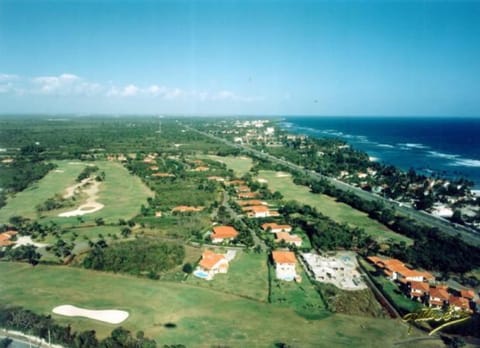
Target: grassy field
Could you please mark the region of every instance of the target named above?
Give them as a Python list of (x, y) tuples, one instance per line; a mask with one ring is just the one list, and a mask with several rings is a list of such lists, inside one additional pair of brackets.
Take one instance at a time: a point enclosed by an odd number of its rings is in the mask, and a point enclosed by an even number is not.
[(320, 194), (313, 194), (307, 187), (294, 184), (291, 177), (282, 177), (276, 176), (277, 172), (271, 171), (260, 171), (258, 178), (266, 179), (271, 190), (281, 192), (286, 200), (295, 200), (301, 203), (314, 207), (323, 214), (340, 223), (345, 223), (362, 228), (375, 239), (380, 242), (388, 240), (392, 240), (397, 242), (404, 241), (409, 245), (414, 244), (411, 239), (392, 231), (385, 226), (374, 220), (368, 217), (368, 215), (353, 208), (343, 203), (338, 202), (328, 196)]
[[(294, 310), (287, 307), (272, 305), (183, 283), (154, 281), (115, 274), (109, 274), (62, 266), (33, 266), (22, 264), (1, 262), (0, 267), (0, 297), (2, 302), (14, 305), (20, 305), (40, 313), (48, 314), (56, 306), (63, 304), (73, 304), (93, 309), (117, 308), (129, 311), (130, 317), (121, 325), (134, 332), (144, 330), (146, 335), (156, 339), (159, 344), (183, 344), (189, 347), (201, 347), (218, 345), (237, 347), (272, 347), (275, 343), (284, 342), (295, 347), (330, 347), (335, 346), (380, 347), (392, 346), (396, 341), (424, 335), (414, 330), (411, 335), (407, 336), (407, 326), (397, 321), (334, 314), (319, 320), (308, 320), (296, 314)], [(81, 318), (69, 318), (53, 315), (55, 319), (64, 324), (71, 324), (75, 330), (95, 329), (101, 338), (106, 335), (116, 326)], [(164, 323), (174, 323), (178, 326), (173, 329), (164, 328)], [(421, 347), (421, 342), (415, 342), (415, 347)]]
[(233, 170), (236, 176), (240, 177), (249, 172), (253, 164), (252, 159), (248, 157), (224, 156), (226, 157), (211, 155), (206, 156), (198, 158), (204, 158), (218, 161), (226, 164), (228, 168)]
[(326, 317), (330, 315), (321, 297), (315, 288), (310, 282), (300, 265), (297, 265), (297, 272), (302, 278), (302, 282), (298, 283), (294, 281), (289, 282), (276, 279), (275, 274), (275, 269), (270, 265), (271, 283), (271, 303), (288, 308), (292, 308), (300, 315), (306, 318), (317, 319)]
[(20, 215), (28, 218), (35, 219), (38, 215), (35, 208), (37, 205), (42, 203), (49, 198), (53, 197), (57, 193), (62, 193), (69, 186), (75, 183), (75, 179), (87, 164), (75, 165), (69, 165), (67, 161), (57, 161), (58, 168), (48, 173), (45, 177), (29, 186), (23, 191), (18, 193), (12, 198), (8, 200), (7, 205), (0, 209), (0, 223), (6, 223), (11, 216)]
[(234, 294), (242, 296), (260, 301), (267, 302), (268, 292), (268, 282), (267, 255), (263, 253), (259, 254), (255, 253), (246, 253), (242, 251), (238, 251), (234, 259), (230, 263), (229, 269), (227, 274), (218, 274), (210, 281), (199, 279), (192, 275), (189, 276), (187, 283), (207, 288), (221, 291), (225, 293)]
[[(141, 204), (145, 203), (147, 198), (152, 195), (149, 189), (141, 182), (140, 178), (130, 175), (124, 167), (117, 163), (104, 161), (93, 163), (106, 173), (106, 180), (101, 183), (98, 202), (104, 204), (104, 208), (97, 212), (81, 216), (85, 222), (93, 222), (95, 218), (101, 217), (107, 222), (118, 222), (119, 218), (126, 219), (134, 217), (140, 210)], [(42, 179), (8, 201), (7, 205), (0, 210), (0, 223), (7, 222), (10, 216), (17, 215), (30, 218), (37, 218), (36, 205), (41, 203), (57, 194), (63, 194), (66, 188), (75, 183), (75, 179), (87, 163), (59, 161), (57, 169), (50, 172)], [(79, 224), (77, 217), (62, 218), (57, 216), (61, 210), (47, 212), (40, 218), (39, 222), (54, 221), (60, 224), (73, 226)], [(73, 210), (72, 207), (64, 210)]]

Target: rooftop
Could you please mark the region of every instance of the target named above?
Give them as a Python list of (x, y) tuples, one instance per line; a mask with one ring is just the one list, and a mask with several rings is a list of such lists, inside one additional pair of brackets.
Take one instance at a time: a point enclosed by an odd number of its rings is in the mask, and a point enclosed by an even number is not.
[(278, 264), (285, 263), (292, 264), (296, 264), (296, 258), (294, 253), (289, 251), (272, 251), (272, 257), (275, 263)]

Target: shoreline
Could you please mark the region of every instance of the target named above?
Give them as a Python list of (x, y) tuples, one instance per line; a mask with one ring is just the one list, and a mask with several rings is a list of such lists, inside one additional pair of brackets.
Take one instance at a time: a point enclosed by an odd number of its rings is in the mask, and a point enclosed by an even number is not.
[[(392, 165), (403, 172), (407, 172), (409, 170), (403, 165), (397, 164), (392, 161), (382, 159), (376, 154), (361, 148), (354, 139), (356, 137), (361, 138), (365, 136), (353, 136), (333, 129), (329, 129), (330, 135), (326, 134), (315, 134), (315, 131), (320, 131), (320, 129), (311, 129), (311, 131), (302, 126), (288, 120), (284, 120), (275, 124), (283, 131), (295, 135), (305, 135), (309, 137), (317, 139), (336, 138), (341, 140), (347, 144), (354, 147), (357, 151), (366, 154), (371, 162), (378, 162), (387, 165)], [(470, 189), (471, 193), (477, 192), (476, 197), (480, 196), (480, 179), (473, 180), (468, 173), (460, 173), (460, 175), (453, 173), (448, 174), (442, 173), (446, 170), (439, 168), (434, 170), (427, 167), (427, 169), (417, 168), (415, 169), (417, 173), (421, 173), (429, 177), (435, 176), (435, 174), (444, 179), (451, 180), (462, 178), (472, 181), (473, 185)], [(406, 145), (409, 149), (432, 150), (428, 153), (437, 153), (439, 157), (450, 158), (450, 156), (457, 161), (464, 160), (458, 155), (446, 155), (433, 151), (429, 146), (413, 143), (404, 142), (406, 143), (402, 145)], [(376, 141), (372, 141), (372, 144), (376, 144), (382, 147), (381, 144)], [(388, 145), (387, 150), (391, 150), (394, 146)], [(465, 165), (466, 171), (470, 166)], [(377, 151), (373, 151), (376, 152), (383, 150), (381, 149)], [(410, 165), (410, 167), (414, 167), (414, 165)]]
[(19, 331), (12, 330), (8, 330), (0, 327), (0, 338), (10, 338), (15, 341), (29, 345), (33, 344), (37, 347), (65, 348), (67, 348), (63, 346), (58, 344), (49, 344), (45, 339), (38, 337), (26, 334)]

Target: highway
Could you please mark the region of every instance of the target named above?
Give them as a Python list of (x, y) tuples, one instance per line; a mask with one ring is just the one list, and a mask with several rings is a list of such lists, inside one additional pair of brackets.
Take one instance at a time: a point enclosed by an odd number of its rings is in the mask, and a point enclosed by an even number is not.
[(231, 147), (237, 148), (252, 156), (285, 166), (312, 179), (323, 179), (327, 181), (336, 188), (346, 192), (348, 191), (354, 193), (360, 198), (369, 201), (375, 201), (383, 203), (386, 207), (391, 207), (397, 214), (408, 217), (428, 226), (435, 227), (446, 234), (454, 236), (459, 234), (466, 243), (476, 246), (480, 246), (480, 233), (470, 228), (451, 223), (450, 221), (436, 217), (423, 211), (416, 210), (406, 206), (402, 206), (399, 202), (392, 201), (383, 197), (350, 185), (333, 178), (306, 169), (300, 166), (285, 160), (251, 148), (245, 145), (236, 144), (227, 140), (185, 125), (184, 126), (188, 129), (225, 144)]

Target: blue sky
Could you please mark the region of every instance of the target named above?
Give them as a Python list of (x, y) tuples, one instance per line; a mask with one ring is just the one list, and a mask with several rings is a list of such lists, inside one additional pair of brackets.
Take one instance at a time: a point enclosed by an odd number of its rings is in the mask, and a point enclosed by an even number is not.
[(480, 1), (440, 1), (221, 1), (44, 1), (0, 0), (0, 113), (115, 113), (183, 114), (372, 115), (441, 115), (480, 116)]

